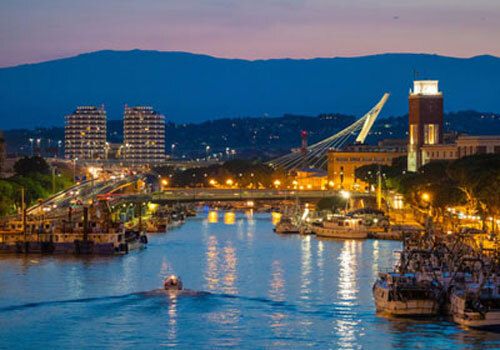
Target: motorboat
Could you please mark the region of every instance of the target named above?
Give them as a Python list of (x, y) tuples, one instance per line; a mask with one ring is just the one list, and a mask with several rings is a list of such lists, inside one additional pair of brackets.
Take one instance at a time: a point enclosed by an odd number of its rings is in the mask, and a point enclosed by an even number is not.
[(363, 220), (358, 218), (344, 217), (333, 217), (332, 219), (323, 221), (314, 225), (311, 225), (312, 230), (317, 236), (324, 237), (336, 238), (351, 239), (364, 239), (368, 237), (368, 228), (363, 224)]
[(174, 275), (171, 275), (166, 278), (165, 279), (163, 285), (165, 290), (170, 291), (179, 291), (183, 289), (183, 285), (181, 280), (178, 276)]

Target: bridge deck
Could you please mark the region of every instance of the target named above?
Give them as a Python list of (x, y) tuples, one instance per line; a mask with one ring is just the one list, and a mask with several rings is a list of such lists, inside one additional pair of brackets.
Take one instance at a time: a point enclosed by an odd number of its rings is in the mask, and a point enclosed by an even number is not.
[[(295, 199), (312, 200), (335, 196), (338, 191), (312, 190), (302, 190), (298, 191), (292, 190), (250, 190), (244, 189), (240, 190), (222, 189), (173, 189), (165, 191), (149, 194), (125, 195), (115, 198), (121, 202), (146, 202), (151, 201), (157, 203), (186, 202), (213, 201), (235, 201), (258, 200), (276, 200)], [(367, 196), (367, 194), (352, 194), (355, 197)]]

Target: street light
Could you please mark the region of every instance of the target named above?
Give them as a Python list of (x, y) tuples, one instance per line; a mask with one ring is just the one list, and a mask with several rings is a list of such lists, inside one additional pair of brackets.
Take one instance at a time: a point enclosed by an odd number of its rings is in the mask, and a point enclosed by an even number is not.
[(277, 179), (277, 180), (274, 181), (274, 185), (276, 188), (277, 190), (281, 184), (281, 181)]
[(73, 160), (73, 179), (76, 184), (76, 162), (78, 161), (78, 157), (75, 157)]
[(33, 138), (29, 138), (31, 153), (32, 158), (34, 154), (34, 146), (33, 144), (34, 140)]
[(161, 178), (160, 181), (160, 190), (163, 191), (166, 189), (169, 184), (169, 183), (168, 179), (164, 178)]
[(229, 179), (226, 180), (226, 185), (231, 186), (235, 183), (234, 182), (233, 180), (229, 178)]
[(173, 160), (174, 156), (174, 151), (176, 146), (177, 145), (173, 144), (171, 146), (171, 157)]
[(343, 199), (344, 198), (346, 201), (345, 210), (347, 213), (348, 208), (349, 200), (351, 196), (350, 192), (348, 191), (342, 190), (340, 193)]
[(425, 192), (423, 193), (422, 193), (421, 197), (423, 201), (428, 202), (430, 201), (431, 197), (429, 193)]

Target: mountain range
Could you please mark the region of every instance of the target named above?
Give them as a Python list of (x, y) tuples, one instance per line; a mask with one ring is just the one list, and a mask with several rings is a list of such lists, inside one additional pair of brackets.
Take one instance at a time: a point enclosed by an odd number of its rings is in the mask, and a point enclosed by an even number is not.
[(361, 116), (379, 100), (385, 91), (392, 94), (380, 117), (407, 114), (407, 95), (414, 79), (435, 79), (440, 81), (440, 87), (444, 95), (446, 112), (471, 109), (486, 111), (500, 111), (500, 58), (492, 56), (480, 56), (469, 58), (456, 58), (425, 54), (385, 54), (359, 57), (341, 58), (245, 60), (239, 59), (225, 59), (183, 52), (133, 51), (112, 51), (106, 50), (45, 62), (0, 69), (0, 129), (63, 126), (65, 115), (70, 114), (77, 105), (105, 105), (109, 119), (120, 119), (125, 105), (150, 105), (176, 123), (200, 122), (221, 118), (281, 116), (286, 113), (305, 115), (317, 115), (323, 113), (338, 113)]

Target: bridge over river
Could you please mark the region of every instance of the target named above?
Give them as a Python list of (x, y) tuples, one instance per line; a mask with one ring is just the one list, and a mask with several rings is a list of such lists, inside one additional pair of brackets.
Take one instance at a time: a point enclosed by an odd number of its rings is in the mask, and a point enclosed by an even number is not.
[[(163, 204), (182, 202), (224, 201), (238, 201), (261, 200), (285, 200), (289, 199), (310, 200), (316, 200), (327, 197), (331, 197), (339, 193), (338, 191), (316, 190), (286, 190), (258, 189), (253, 190), (243, 189), (208, 189), (201, 188), (197, 189), (174, 189), (148, 194), (130, 194), (118, 195), (114, 197), (114, 201), (132, 203), (151, 202)], [(356, 198), (368, 197), (368, 194), (358, 193), (353, 193), (352, 196)]]

